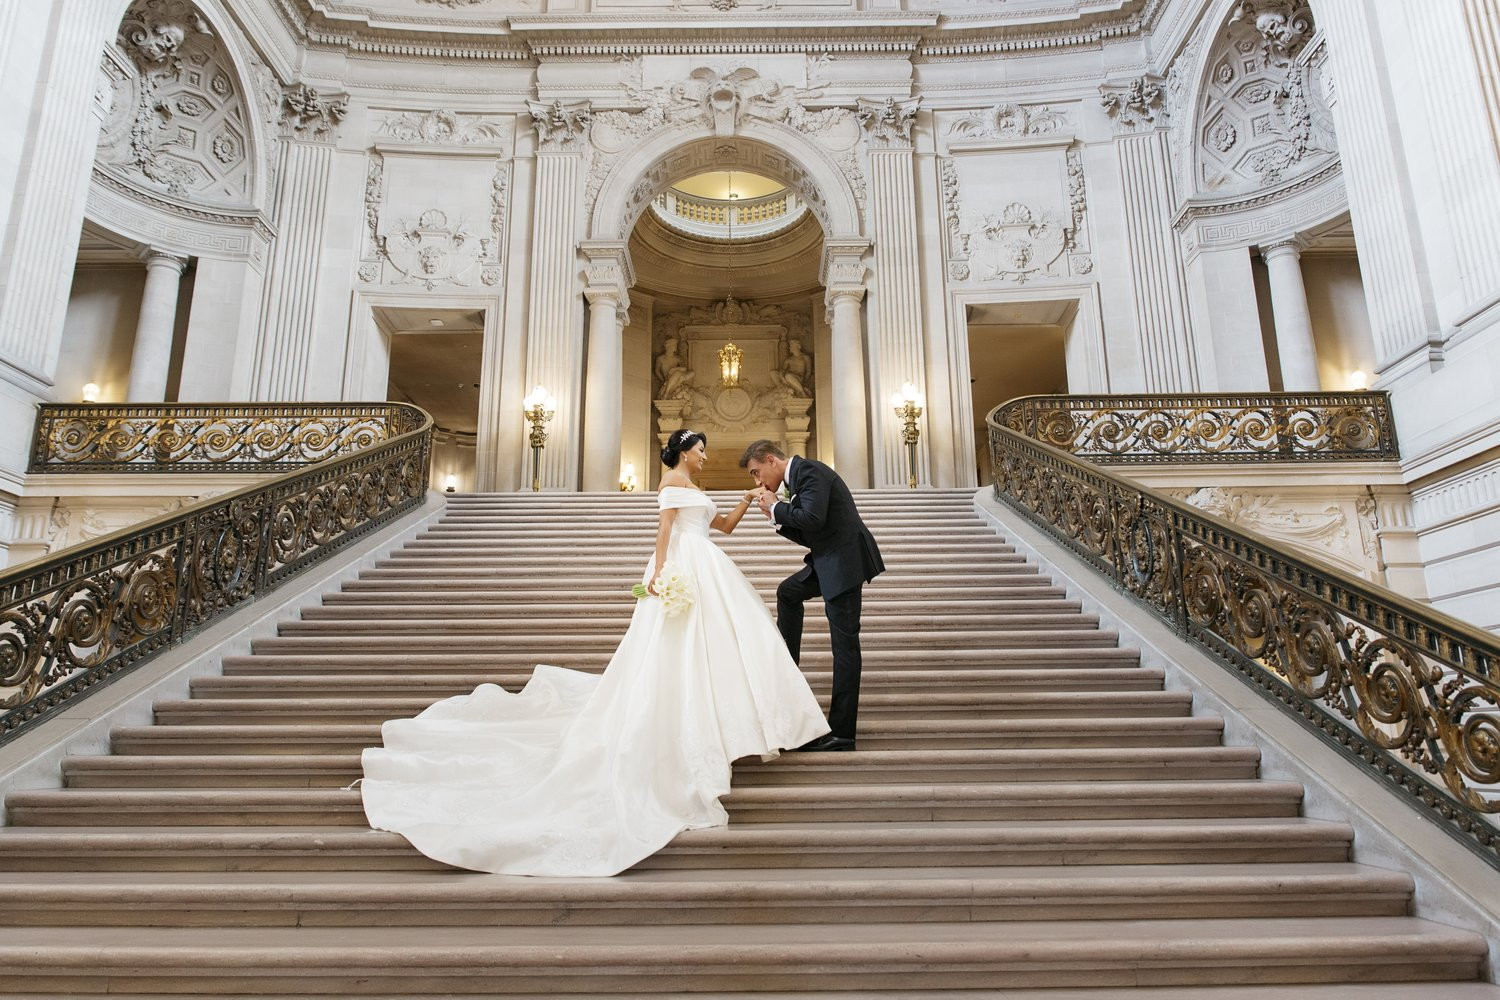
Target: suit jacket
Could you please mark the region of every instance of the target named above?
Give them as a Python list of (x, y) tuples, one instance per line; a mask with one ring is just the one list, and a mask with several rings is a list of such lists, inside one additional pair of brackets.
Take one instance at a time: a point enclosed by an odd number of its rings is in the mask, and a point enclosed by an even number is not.
[(817, 575), (821, 592), (825, 600), (854, 590), (884, 570), (884, 563), (874, 539), (860, 518), (850, 491), (842, 479), (825, 464), (797, 456), (789, 469), (787, 486), (793, 495), (791, 500), (778, 502), (773, 508), (773, 518), (784, 536), (810, 550), (806, 560)]

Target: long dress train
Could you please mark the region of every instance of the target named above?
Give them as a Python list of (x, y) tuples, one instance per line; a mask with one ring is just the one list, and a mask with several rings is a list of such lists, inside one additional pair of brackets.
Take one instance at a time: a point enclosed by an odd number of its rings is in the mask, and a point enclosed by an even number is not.
[(433, 705), (414, 718), (390, 721), (382, 725), (383, 747), (364, 750), (361, 788), (366, 815), (372, 827), (402, 834), (427, 857), (465, 868), (496, 873), (559, 876), (614, 875), (657, 851), (683, 830), (724, 825), (729, 820), (719, 798), (730, 791), (731, 761), (752, 755), (768, 759), (828, 732), (827, 723), (801, 672), (791, 659), (762, 599), (732, 561), (708, 538), (715, 503), (699, 490), (667, 486), (657, 495), (660, 509), (678, 509), (666, 556), (693, 581), (695, 603), (671, 617), (656, 598), (640, 599), (624, 637), (602, 676), (541, 664), (518, 695), (490, 683)]

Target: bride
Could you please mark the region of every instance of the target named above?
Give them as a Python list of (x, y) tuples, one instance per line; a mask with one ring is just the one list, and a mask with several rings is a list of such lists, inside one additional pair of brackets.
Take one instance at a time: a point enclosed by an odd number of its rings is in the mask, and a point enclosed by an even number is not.
[[(706, 436), (686, 429), (673, 432), (660, 455), (666, 471), (658, 495), (660, 520), (654, 557), (643, 578), (650, 595), (639, 600), (625, 635), (602, 676), (541, 664), (518, 695), (486, 683), (470, 694), (440, 701), (413, 718), (383, 724), (383, 747), (364, 750), (361, 791), (370, 826), (401, 834), (427, 857), (463, 868), (498, 873), (555, 876), (613, 876), (657, 851), (683, 830), (725, 825), (729, 818), (719, 798), (730, 791), (731, 761), (743, 757), (775, 758), (780, 748), (796, 748), (830, 731), (819, 706), (753, 585), (709, 538), (709, 529), (732, 532), (750, 506), (753, 490), (726, 515), (692, 481), (706, 462)], [(656, 590), (664, 567), (689, 580), (694, 600), (679, 611), (665, 607)]]

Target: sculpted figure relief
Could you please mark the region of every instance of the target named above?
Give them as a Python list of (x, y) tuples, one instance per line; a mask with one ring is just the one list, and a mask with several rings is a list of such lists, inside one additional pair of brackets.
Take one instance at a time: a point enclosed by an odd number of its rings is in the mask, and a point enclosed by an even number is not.
[(656, 372), (660, 387), (657, 395), (657, 399), (687, 399), (690, 394), (690, 386), (691, 374), (679, 352), (679, 338), (669, 336), (664, 343), (662, 352), (656, 360)]
[(794, 337), (789, 337), (787, 341), (787, 357), (783, 362), (779, 372), (781, 383), (795, 396), (801, 398), (812, 398), (812, 360), (804, 351), (801, 341)]

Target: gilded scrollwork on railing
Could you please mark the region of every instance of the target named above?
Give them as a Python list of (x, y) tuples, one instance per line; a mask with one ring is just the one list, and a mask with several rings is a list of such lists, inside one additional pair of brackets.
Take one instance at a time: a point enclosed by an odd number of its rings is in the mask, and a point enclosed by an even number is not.
[(30, 472), (188, 472), (199, 471), (269, 473), (304, 467), (336, 455), (366, 449), (414, 428), (411, 408), (389, 403), (356, 403), (246, 404), (45, 404), (39, 407)]
[(1356, 762), (1396, 787), (1433, 819), (1500, 868), (1500, 741), (1500, 641), (1488, 633), (1293, 552), (1002, 424), (1003, 406), (989, 415), (995, 496), (1058, 539), (1112, 582), (1293, 711)]
[(1388, 394), (1382, 392), (1302, 393), (1154, 395), (1068, 395), (1020, 397), (1001, 406), (995, 416), (1001, 425), (1075, 455), (1106, 463), (1175, 463), (1274, 460), (1281, 461), (1396, 460), (1398, 453)]
[(95, 687), (192, 636), (208, 624), (276, 587), (287, 577), (333, 553), (352, 540), (418, 506), (426, 494), (431, 452), (432, 422), (422, 410), (401, 404), (381, 404), (389, 413), (377, 444), (348, 452), (0, 573), (0, 743)]

